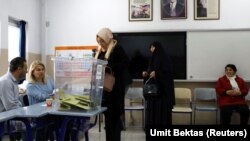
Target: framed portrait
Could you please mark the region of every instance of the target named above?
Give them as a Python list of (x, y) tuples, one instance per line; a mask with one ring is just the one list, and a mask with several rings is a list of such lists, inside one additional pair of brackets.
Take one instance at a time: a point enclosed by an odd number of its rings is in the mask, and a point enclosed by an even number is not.
[(152, 15), (153, 9), (152, 11), (153, 7), (153, 0), (129, 0), (129, 21), (152, 21), (153, 17), (152, 18), (153, 13)]
[(161, 19), (163, 20), (180, 19), (186, 19), (187, 17), (187, 0), (161, 0)]
[(194, 0), (194, 19), (197, 20), (219, 20), (220, 16), (220, 0)]

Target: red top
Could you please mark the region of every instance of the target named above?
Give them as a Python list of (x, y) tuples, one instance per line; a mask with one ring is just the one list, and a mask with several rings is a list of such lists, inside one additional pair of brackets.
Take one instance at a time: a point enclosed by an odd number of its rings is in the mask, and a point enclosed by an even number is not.
[(218, 98), (218, 103), (219, 107), (220, 107), (228, 105), (239, 105), (246, 104), (245, 97), (248, 93), (249, 89), (244, 80), (240, 77), (236, 75), (236, 76), (235, 80), (238, 85), (239, 88), (241, 92), (241, 95), (235, 96), (231, 96), (227, 94), (226, 93), (227, 90), (232, 90), (232, 87), (229, 80), (226, 75), (223, 76), (218, 79), (215, 89), (216, 87), (216, 90)]

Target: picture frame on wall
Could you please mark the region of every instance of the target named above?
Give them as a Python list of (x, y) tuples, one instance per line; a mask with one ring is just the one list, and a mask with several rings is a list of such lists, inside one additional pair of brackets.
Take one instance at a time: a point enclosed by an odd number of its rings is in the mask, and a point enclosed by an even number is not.
[(194, 20), (219, 20), (220, 16), (220, 0), (194, 0)]
[(152, 21), (153, 19), (153, 0), (129, 0), (129, 21)]
[(187, 0), (161, 0), (161, 19), (163, 20), (180, 19), (186, 19), (187, 17)]

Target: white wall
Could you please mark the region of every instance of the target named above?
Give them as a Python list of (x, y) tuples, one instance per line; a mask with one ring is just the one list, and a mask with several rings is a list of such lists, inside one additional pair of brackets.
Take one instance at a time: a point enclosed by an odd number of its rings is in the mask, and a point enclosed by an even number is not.
[(187, 79), (190, 81), (215, 81), (224, 74), (224, 67), (228, 64), (235, 64), (238, 70), (237, 74), (244, 78), (246, 81), (250, 82), (250, 60), (250, 44), (250, 30), (246, 31), (247, 30), (241, 31), (205, 31), (189, 32), (187, 35), (188, 40), (187, 45)]
[[(28, 48), (28, 52), (37, 53), (41, 53), (44, 59), (46, 55), (54, 54), (54, 47), (60, 45), (96, 45), (95, 36), (97, 31), (103, 27), (110, 27), (115, 32), (153, 31), (186, 31), (191, 32), (199, 30), (207, 30), (250, 29), (250, 7), (249, 9), (250, 1), (248, 0), (236, 0), (240, 4), (236, 6), (239, 9), (234, 12), (235, 0), (220, 0), (220, 20), (193, 20), (193, 0), (187, 0), (187, 19), (169, 20), (161, 20), (160, 15), (160, 0), (153, 0), (153, 21), (128, 22), (128, 0), (0, 0), (0, 26), (1, 31), (0, 38), (0, 48), (8, 48), (8, 34), (7, 30), (8, 22), (8, 16), (10, 16), (20, 20), (24, 20), (28, 22), (27, 33), (28, 39), (27, 44)], [(47, 23), (47, 28), (45, 25)]]
[(160, 15), (160, 0), (153, 0), (153, 21), (128, 22), (128, 0), (45, 0), (45, 6), (44, 23), (48, 21), (49, 25), (45, 30), (45, 36), (44, 40), (46, 48), (45, 54), (54, 54), (54, 47), (60, 45), (96, 45), (95, 36), (97, 31), (103, 27), (108, 27), (115, 32), (151, 31), (184, 31), (203, 30), (246, 29), (250, 29), (250, 7), (249, 9), (250, 1), (248, 0), (237, 0), (237, 6), (237, 10), (233, 10), (236, 3), (236, 0), (220, 0), (220, 20), (194, 20), (193, 17), (193, 0), (187, 0), (187, 19), (169, 20), (161, 20)]
[(1, 40), (0, 48), (8, 48), (8, 17), (10, 17), (14, 18), (18, 20), (23, 20), (27, 22), (27, 51), (30, 52), (36, 53), (40, 53), (42, 48), (41, 43), (41, 1), (39, 0), (0, 0), (0, 17), (1, 33), (0, 38), (1, 36), (0, 42)]

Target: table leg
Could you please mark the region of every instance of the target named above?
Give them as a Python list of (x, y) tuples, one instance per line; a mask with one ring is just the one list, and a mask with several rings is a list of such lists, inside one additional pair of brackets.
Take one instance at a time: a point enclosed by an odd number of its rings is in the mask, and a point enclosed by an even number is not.
[[(60, 141), (64, 141), (65, 136), (65, 132), (67, 128), (68, 123), (71, 121), (74, 123), (74, 122), (79, 124), (80, 125), (76, 125), (76, 129), (70, 131), (74, 132), (73, 133), (75, 137), (71, 140), (76, 141), (78, 141), (78, 133), (79, 131), (83, 131), (85, 135), (85, 140), (87, 141), (89, 140), (88, 135), (88, 130), (94, 126), (96, 124), (87, 124), (88, 121), (89, 123), (90, 118), (88, 117), (63, 117), (63, 118), (57, 121), (56, 126), (57, 124), (56, 132), (57, 140)], [(74, 124), (73, 127), (71, 128), (74, 128)]]
[(0, 141), (2, 141), (2, 138), (4, 134), (4, 122), (0, 122)]
[(33, 137), (32, 130), (29, 120), (26, 118), (15, 118), (14, 120), (22, 121), (25, 125), (26, 127), (26, 140), (29, 141), (33, 141)]
[(59, 141), (64, 141), (65, 136), (65, 132), (68, 124), (70, 120), (71, 121), (73, 119), (65, 117), (62, 122), (63, 123), (57, 123), (57, 126), (60, 126), (56, 129), (56, 133), (57, 139)]

